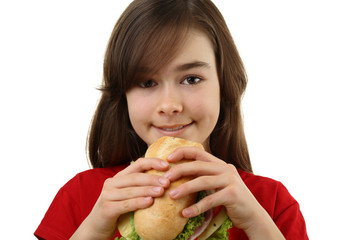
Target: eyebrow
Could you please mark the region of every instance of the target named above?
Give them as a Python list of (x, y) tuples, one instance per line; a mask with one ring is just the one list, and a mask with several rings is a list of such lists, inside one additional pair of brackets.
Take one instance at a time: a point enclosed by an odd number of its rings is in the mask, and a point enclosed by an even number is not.
[(208, 63), (200, 61), (195, 61), (193, 62), (182, 64), (176, 67), (176, 71), (183, 71), (188, 70), (194, 68), (210, 68), (210, 65)]

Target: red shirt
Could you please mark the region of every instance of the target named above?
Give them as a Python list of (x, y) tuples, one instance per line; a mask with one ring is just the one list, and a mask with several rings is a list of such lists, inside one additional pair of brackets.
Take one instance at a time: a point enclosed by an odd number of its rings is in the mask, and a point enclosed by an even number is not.
[[(40, 239), (53, 240), (68, 240), (87, 216), (88, 216), (101, 192), (105, 179), (112, 177), (118, 172), (124, 168), (124, 166), (110, 168), (99, 168), (88, 170), (78, 174), (61, 188), (55, 197), (39, 226), (34, 234)], [(239, 169), (239, 173), (244, 182), (265, 210), (267, 211), (287, 240), (293, 239), (298, 240), (308, 239), (304, 219), (300, 211), (298, 202), (292, 197), (284, 186), (278, 181), (244, 172)], [(229, 230), (230, 240), (235, 240), (248, 239), (241, 229), (233, 228)], [(113, 239), (121, 235), (117, 232)]]

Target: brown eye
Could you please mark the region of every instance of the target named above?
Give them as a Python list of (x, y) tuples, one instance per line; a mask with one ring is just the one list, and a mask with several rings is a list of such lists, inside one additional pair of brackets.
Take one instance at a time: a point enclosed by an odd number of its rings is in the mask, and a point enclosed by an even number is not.
[(194, 85), (198, 84), (201, 80), (202, 79), (196, 76), (189, 76), (185, 78), (182, 82), (183, 84), (188, 85)]
[(149, 88), (155, 86), (156, 86), (156, 82), (155, 82), (152, 80), (147, 80), (145, 81), (141, 83), (140, 82), (140, 87), (143, 88)]

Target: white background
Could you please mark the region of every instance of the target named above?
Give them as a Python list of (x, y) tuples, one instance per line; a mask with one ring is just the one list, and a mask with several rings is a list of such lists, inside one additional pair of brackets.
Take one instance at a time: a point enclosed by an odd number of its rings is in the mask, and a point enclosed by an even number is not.
[[(358, 235), (360, 207), (358, 165), (360, 158), (360, 115), (359, 111), (360, 95), (360, 39), (359, 32), (360, 14), (356, 1), (345, 0), (331, 1), (308, 0), (302, 1), (277, 0), (273, 1), (225, 1), (217, 0), (216, 3), (227, 21), (247, 70), (249, 82), (243, 103), (246, 134), (255, 173), (282, 181), (292, 194), (299, 202), (307, 223), (310, 239), (355, 239)], [(34, 239), (33, 234), (58, 189), (78, 172), (88, 169), (85, 149), (87, 132), (99, 95), (96, 89), (101, 83), (103, 57), (107, 42), (115, 22), (129, 1), (31, 1), (20, 0), (0, 2), (0, 124), (1, 196), (0, 213), (2, 221), (1, 234), (3, 239)]]

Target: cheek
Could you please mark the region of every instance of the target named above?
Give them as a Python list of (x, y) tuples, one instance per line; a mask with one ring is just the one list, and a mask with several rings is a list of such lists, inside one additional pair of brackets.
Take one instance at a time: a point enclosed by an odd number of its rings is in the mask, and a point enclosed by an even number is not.
[(198, 96), (202, 96), (201, 98), (197, 97), (197, 99), (193, 101), (192, 100), (191, 106), (192, 104), (192, 111), (194, 115), (195, 116), (199, 119), (203, 119), (208, 118), (208, 121), (217, 121), (219, 115), (220, 107), (220, 101), (219, 94), (216, 92), (212, 93), (206, 93), (198, 94)]
[(129, 116), (131, 123), (135, 129), (134, 123), (135, 125), (138, 123), (142, 121), (142, 119), (146, 118), (147, 114), (148, 114), (147, 111), (149, 111), (149, 101), (144, 100), (141, 96), (142, 95), (134, 94), (130, 92), (130, 93), (127, 94), (127, 99)]

